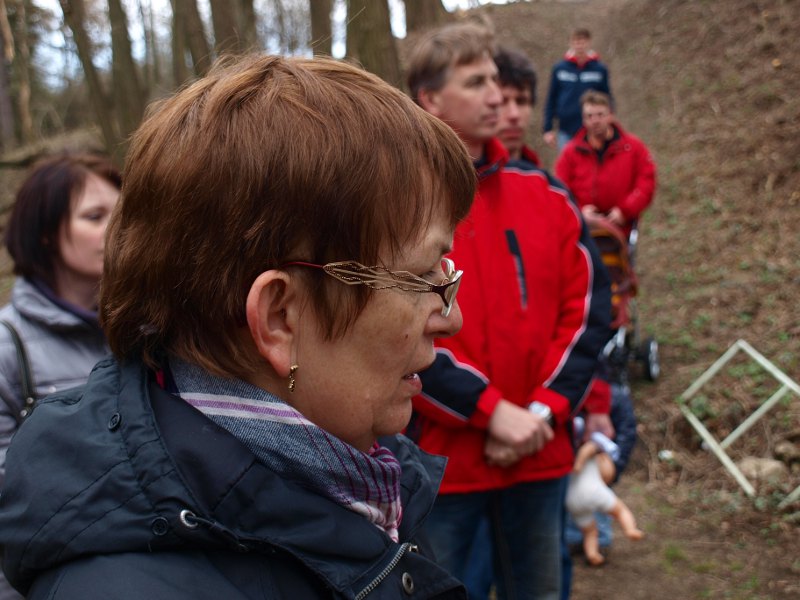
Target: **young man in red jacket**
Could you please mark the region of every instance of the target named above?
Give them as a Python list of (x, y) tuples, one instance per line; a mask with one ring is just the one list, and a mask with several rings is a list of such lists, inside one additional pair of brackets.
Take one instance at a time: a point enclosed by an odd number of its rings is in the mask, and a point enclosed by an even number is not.
[(521, 161), (539, 167), (541, 162), (536, 152), (525, 143), (536, 98), (537, 77), (531, 61), (523, 54), (513, 49), (497, 48), (493, 58), (498, 70), (498, 80), (502, 96), (502, 102), (499, 112), (499, 122), (496, 136), (508, 152), (510, 161)]
[[(585, 236), (579, 212), (556, 181), (541, 169), (507, 166), (509, 155), (496, 138), (501, 97), (494, 60), (492, 35), (476, 24), (457, 24), (432, 32), (418, 44), (411, 59), (408, 80), (412, 96), (426, 110), (448, 123), (460, 136), (475, 162), (480, 187), (472, 210), (456, 231), (452, 255), (464, 272), (459, 299), (465, 322), (461, 333), (438, 344), (435, 364), (422, 375), (424, 393), (415, 399), (416, 417), (409, 431), (426, 451), (450, 457), (440, 493), (426, 528), (440, 562), (460, 578), (481, 516), (489, 515), (494, 535), (494, 556), (497, 591), (500, 598), (559, 598), (560, 589), (560, 546), (564, 491), (574, 456), (567, 426), (589, 387), (600, 350), (607, 339), (610, 310), (609, 285), (604, 269), (593, 270), (592, 247)], [(606, 415), (600, 426), (611, 427)]]
[(624, 130), (616, 120), (612, 110), (610, 98), (601, 92), (590, 90), (581, 97), (583, 127), (564, 149), (556, 163), (555, 170), (558, 177), (570, 190), (587, 218), (597, 215), (605, 216), (613, 223), (629, 234), (633, 222), (652, 201), (656, 182), (655, 166), (649, 151), (640, 139)]

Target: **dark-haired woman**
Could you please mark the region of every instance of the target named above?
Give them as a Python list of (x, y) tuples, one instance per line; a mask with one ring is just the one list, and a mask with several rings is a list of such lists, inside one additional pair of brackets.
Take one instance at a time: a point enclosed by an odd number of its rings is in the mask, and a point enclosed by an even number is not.
[[(97, 302), (103, 263), (104, 237), (109, 217), (118, 197), (121, 181), (119, 173), (107, 159), (89, 154), (63, 154), (48, 158), (36, 164), (18, 191), (15, 204), (7, 225), (5, 242), (17, 276), (10, 303), (0, 310), (0, 489), (3, 485), (7, 447), (20, 422), (33, 408), (32, 401), (52, 393), (84, 383), (95, 363), (109, 352), (97, 319)], [(33, 390), (25, 390), (25, 379), (32, 383)], [(21, 358), (18, 348), (24, 349), (25, 359)]]

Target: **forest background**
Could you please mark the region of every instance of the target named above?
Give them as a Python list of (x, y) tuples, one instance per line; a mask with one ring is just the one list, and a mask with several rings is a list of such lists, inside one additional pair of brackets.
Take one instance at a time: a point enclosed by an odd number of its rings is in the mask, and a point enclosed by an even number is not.
[[(800, 398), (789, 393), (728, 450), (734, 462), (769, 461), (776, 470), (747, 472), (756, 493), (748, 496), (707, 449), (680, 410), (683, 403), (719, 441), (781, 388), (763, 369), (740, 354), (687, 403), (680, 396), (736, 339), (745, 339), (791, 378), (800, 380), (800, 235), (798, 231), (800, 204), (800, 37), (800, 2), (793, 0), (537, 0), (493, 4), (464, 0), (460, 11), (437, 0), (145, 0), (0, 0), (0, 211), (5, 215), (26, 167), (44, 153), (67, 147), (103, 149), (123, 165), (126, 139), (139, 123), (148, 104), (205, 73), (217, 55), (258, 49), (285, 54), (337, 53), (402, 88), (404, 59), (423, 30), (457, 18), (475, 18), (492, 25), (501, 43), (519, 48), (532, 57), (539, 73), (539, 101), (529, 139), (549, 167), (555, 156), (541, 145), (541, 104), (547, 90), (550, 66), (565, 52), (569, 32), (578, 25), (591, 28), (596, 49), (609, 66), (620, 122), (650, 146), (660, 173), (656, 200), (643, 219), (637, 255), (639, 330), (661, 343), (662, 375), (656, 383), (644, 381), (637, 364), (631, 364), (630, 374), (639, 426), (639, 444), (617, 491), (633, 509), (648, 537), (636, 545), (618, 536), (605, 567), (592, 570), (577, 559), (574, 598), (800, 598), (800, 501), (786, 501), (800, 482)], [(13, 279), (6, 256), (0, 257), (0, 299), (6, 299)]]

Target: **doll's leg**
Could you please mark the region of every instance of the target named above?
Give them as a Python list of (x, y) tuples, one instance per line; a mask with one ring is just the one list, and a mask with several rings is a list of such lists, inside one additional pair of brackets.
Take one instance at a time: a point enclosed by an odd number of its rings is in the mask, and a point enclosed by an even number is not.
[(619, 523), (626, 537), (632, 540), (639, 540), (643, 538), (644, 534), (641, 530), (637, 528), (635, 517), (628, 507), (618, 498), (613, 508), (609, 512)]
[(583, 547), (586, 558), (590, 565), (597, 566), (601, 565), (605, 559), (599, 551), (598, 529), (595, 521), (592, 521), (591, 524), (582, 528), (583, 538)]

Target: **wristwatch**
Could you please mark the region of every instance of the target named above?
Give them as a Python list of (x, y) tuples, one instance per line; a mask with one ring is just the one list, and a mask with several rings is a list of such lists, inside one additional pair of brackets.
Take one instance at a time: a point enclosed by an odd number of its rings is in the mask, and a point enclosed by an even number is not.
[(530, 412), (539, 416), (552, 428), (554, 425), (554, 419), (551, 408), (547, 405), (540, 402), (536, 401), (531, 403), (528, 408)]

